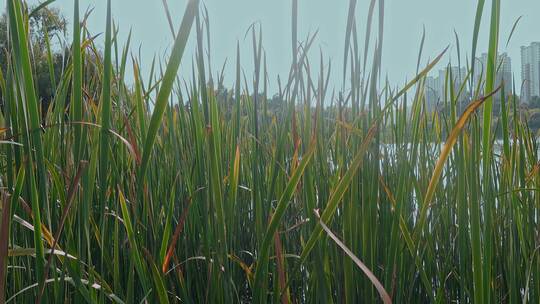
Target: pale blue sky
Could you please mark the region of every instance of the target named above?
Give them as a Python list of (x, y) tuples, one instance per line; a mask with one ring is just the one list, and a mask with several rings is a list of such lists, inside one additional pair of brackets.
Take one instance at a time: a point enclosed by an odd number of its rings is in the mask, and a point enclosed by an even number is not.
[[(454, 29), (459, 37), (463, 54), (470, 54), (474, 18), (477, 0), (385, 0), (385, 33), (383, 59), (383, 72), (396, 85), (414, 77), (422, 27), (426, 26), (426, 39), (423, 62), (434, 57), (448, 44), (453, 45), (452, 52), (445, 60), (457, 61), (454, 34)], [(234, 61), (237, 39), (241, 43), (243, 59), (242, 64), (247, 74), (252, 71), (251, 40), (244, 40), (244, 33), (251, 23), (260, 22), (263, 27), (263, 44), (268, 56), (269, 74), (273, 88), (277, 75), (286, 76), (291, 62), (290, 38), (291, 0), (204, 0), (210, 15), (212, 54), (213, 67), (220, 69), (226, 58), (230, 58), (226, 72), (227, 83), (231, 84), (234, 79)], [(133, 51), (140, 46), (143, 59), (143, 69), (147, 70), (153, 55), (163, 56), (173, 43), (165, 16), (161, 0), (112, 0), (113, 16), (120, 28), (121, 39), (126, 40), (130, 27), (133, 31)], [(349, 0), (299, 0), (299, 38), (303, 39), (308, 33), (319, 29), (319, 34), (312, 52), (314, 65), (321, 47), (326, 57), (332, 58), (334, 75), (333, 85), (339, 88), (344, 44), (344, 34)], [(502, 0), (500, 51), (509, 53), (512, 59), (513, 71), (520, 82), (520, 46), (540, 39), (540, 0)], [(105, 23), (106, 0), (80, 0), (82, 12), (89, 7), (95, 8), (89, 22), (90, 29), (96, 33), (103, 31)], [(490, 1), (486, 1), (483, 23), (480, 37), (479, 54), (487, 48)], [(168, 0), (175, 26), (179, 25), (187, 0)], [(362, 42), (369, 0), (358, 0), (357, 20)], [(57, 0), (54, 6), (59, 7), (71, 21), (73, 12), (73, 0)], [(504, 46), (516, 19), (522, 15), (522, 19), (508, 48)], [(181, 71), (185, 74), (190, 70), (192, 51), (187, 51)], [(5, 0), (0, 0), (0, 7), (5, 8)], [(41, 1), (32, 0), (28, 2), (34, 4)], [(193, 49), (193, 43), (187, 49)]]

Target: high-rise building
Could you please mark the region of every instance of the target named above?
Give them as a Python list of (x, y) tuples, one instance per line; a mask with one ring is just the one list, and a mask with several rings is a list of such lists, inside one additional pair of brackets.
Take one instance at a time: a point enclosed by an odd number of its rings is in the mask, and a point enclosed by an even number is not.
[[(450, 66), (445, 69), (439, 70), (438, 77), (428, 76), (425, 81), (424, 88), (424, 94), (426, 101), (427, 112), (432, 112), (441, 109), (445, 101), (449, 101), (451, 97), (450, 84), (453, 83), (453, 91), (455, 96), (458, 95), (467, 74), (466, 68), (454, 66)], [(467, 96), (467, 92), (460, 92), (458, 103), (459, 101), (460, 108)]]
[(540, 42), (534, 42), (527, 46), (522, 46), (521, 49), (522, 80), (523, 82), (522, 87), (521, 100), (524, 102), (530, 102), (533, 97), (540, 97)]
[(506, 95), (512, 91), (513, 76), (512, 73), (512, 62), (510, 58), (507, 53), (502, 53), (504, 54), (499, 55), (499, 59), (497, 69), (497, 74), (496, 83), (495, 87), (499, 86), (502, 83), (504, 87)]
[[(503, 84), (505, 93), (509, 93), (512, 89), (512, 63), (510, 58), (507, 53), (501, 53), (498, 57), (495, 67), (497, 72), (495, 81), (494, 88), (496, 88)], [(487, 72), (488, 62), (488, 54), (484, 52), (481, 56), (476, 59), (474, 77), (475, 90), (479, 88), (481, 93), (482, 93), (485, 88), (485, 84)]]
[(439, 93), (440, 87), (439, 83), (438, 78), (436, 78), (431, 76), (427, 76), (425, 81), (424, 88), (425, 88), (424, 93), (426, 101), (427, 112), (431, 112), (435, 111), (436, 108), (440, 98), (440, 91)]

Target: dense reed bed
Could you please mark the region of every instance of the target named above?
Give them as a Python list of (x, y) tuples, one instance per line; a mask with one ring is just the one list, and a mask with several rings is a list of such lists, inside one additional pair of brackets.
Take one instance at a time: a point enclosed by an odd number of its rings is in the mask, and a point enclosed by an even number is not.
[[(448, 68), (445, 110), (429, 114), (425, 109), (424, 80), (431, 68), (443, 66), (449, 51), (429, 55), (434, 59), (424, 66), (419, 55), (418, 76), (400, 88), (394, 88), (381, 76), (384, 0), (372, 0), (367, 21), (356, 18), (356, 0), (350, 0), (343, 63), (332, 63), (321, 54), (318, 65), (310, 61), (315, 34), (300, 42), (297, 33), (297, 0), (292, 0), (292, 63), (288, 78), (280, 80), (278, 96), (269, 96), (262, 33), (254, 26), (250, 31), (254, 52), (236, 55), (236, 75), (225, 75), (208, 67), (207, 18), (196, 0), (189, 1), (183, 18), (170, 12), (171, 19), (182, 19), (169, 59), (155, 63), (148, 76), (139, 71), (140, 58), (131, 55), (130, 42), (117, 41), (117, 28), (112, 24), (109, 0), (104, 50), (98, 49), (74, 0), (73, 43), (60, 78), (55, 79), (54, 99), (47, 108), (37, 99), (32, 56), (28, 49), (28, 10), (21, 0), (7, 0), (10, 42), (6, 51), (8, 69), (0, 74), (0, 89), (4, 98), (0, 147), (1, 207), (0, 242), (0, 302), (99, 303), (227, 303), (242, 302), (321, 303), (420, 302), (507, 303), (540, 302), (539, 218), (540, 204), (540, 169), (536, 136), (529, 131), (514, 94), (496, 88), (495, 77), (499, 34), (500, 0), (492, 0), (490, 35), (489, 62), (481, 92), (468, 76), (464, 83), (456, 85)], [(177, 75), (189, 35), (196, 35), (196, 58), (191, 75)], [(474, 58), (485, 1), (479, 0), (472, 55), (457, 54), (459, 58)], [(343, 83), (337, 88), (329, 81), (330, 69), (343, 69)], [(235, 77), (235, 87), (228, 91), (223, 88), (224, 77)], [(242, 62), (254, 62), (254, 71), (242, 71)], [(134, 82), (127, 84), (125, 77), (128, 70), (134, 70)], [(500, 106), (500, 119), (493, 118), (493, 106)], [(464, 95), (468, 101), (465, 111), (458, 110)]]

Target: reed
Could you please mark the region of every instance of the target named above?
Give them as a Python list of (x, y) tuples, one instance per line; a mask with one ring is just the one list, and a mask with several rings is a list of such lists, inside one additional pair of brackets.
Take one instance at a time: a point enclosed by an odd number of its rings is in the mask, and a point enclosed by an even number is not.
[[(0, 302), (177, 303), (313, 303), (430, 302), (489, 303), (540, 302), (540, 268), (538, 237), (540, 225), (540, 171), (537, 138), (529, 128), (514, 91), (506, 92), (496, 82), (501, 0), (491, 0), (489, 60), (483, 93), (472, 80), (474, 60), (463, 83), (457, 83), (448, 68), (443, 111), (428, 113), (424, 90), (427, 73), (447, 60), (448, 47), (424, 65), (422, 39), (416, 77), (398, 89), (380, 80), (383, 44), (384, 0), (371, 0), (366, 24), (356, 17), (356, 0), (350, 0), (345, 33), (342, 84), (331, 83), (331, 61), (322, 54), (312, 63), (316, 34), (298, 42), (298, 1), (292, 1), (292, 60), (289, 76), (280, 80), (276, 97), (270, 98), (262, 29), (251, 27), (252, 55), (237, 51), (233, 89), (223, 91), (224, 75), (213, 73), (209, 54), (209, 17), (197, 0), (189, 0), (183, 16), (177, 16), (163, 3), (175, 43), (167, 60), (154, 62), (148, 76), (138, 68), (143, 60), (130, 47), (130, 38), (122, 45), (108, 0), (103, 57), (86, 25), (88, 15), (79, 15), (79, 0), (74, 0), (73, 41), (60, 77), (52, 72), (52, 56), (47, 36), (48, 62), (55, 94), (48, 108), (42, 108), (36, 96), (35, 63), (29, 51), (29, 12), (23, 0), (7, 0), (9, 43), (6, 49), (8, 69), (0, 71), (0, 85), (3, 107), (0, 117)], [(179, 68), (191, 34), (196, 44), (191, 75), (179, 75)], [(475, 58), (484, 8), (483, 0), (478, 1), (471, 57)], [(124, 80), (130, 64), (133, 68), (133, 84)], [(244, 61), (253, 60), (254, 71), (243, 71)], [(174, 32), (174, 19), (182, 20), (178, 32)], [(494, 107), (500, 104), (500, 119), (493, 115)], [(456, 37), (458, 57), (462, 54)], [(47, 9), (48, 1), (37, 9)]]

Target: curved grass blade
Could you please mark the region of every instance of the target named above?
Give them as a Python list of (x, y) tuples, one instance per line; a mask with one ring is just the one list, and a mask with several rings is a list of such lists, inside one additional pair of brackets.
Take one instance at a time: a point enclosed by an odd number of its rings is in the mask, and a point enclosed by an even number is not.
[(42, 9), (43, 9), (49, 5), (56, 1), (57, 0), (47, 0), (36, 7), (30, 12), (29, 17), (33, 17), (34, 16)]
[[(378, 126), (375, 122), (370, 128), (351, 164), (345, 175), (341, 179), (333, 191), (323, 212), (321, 217), (322, 221), (330, 224), (332, 217), (337, 209), (340, 202), (352, 182), (353, 178), (361, 167), (366, 153), (370, 145), (376, 134)], [(319, 223), (312, 233), (302, 251), (300, 258), (300, 265), (304, 262), (320, 237), (323, 229)]]
[[(116, 294), (106, 292), (102, 285), (97, 283), (86, 280), (81, 280), (82, 284), (87, 285), (96, 290), (102, 291), (106, 293), (105, 295), (114, 302), (120, 304), (125, 304)], [(15, 298), (24, 293), (38, 287), (37, 282), (24, 288), (18, 291), (7, 300), (6, 304), (11, 302), (15, 300)], [(69, 283), (76, 287), (76, 279), (69, 277), (64, 277), (63, 280)], [(55, 279), (49, 279), (43, 283), (48, 284), (53, 283), (59, 281), (56, 277)]]
[(364, 273), (376, 288), (379, 293), (382, 300), (385, 304), (391, 304), (392, 301), (388, 293), (380, 282), (377, 278), (367, 266), (341, 241), (326, 225), (326, 224), (322, 222), (320, 217), (317, 211), (314, 212), (319, 220), (319, 223), (323, 229), (334, 242), (345, 252)]
[(315, 152), (316, 144), (315, 138), (313, 138), (308, 151), (304, 155), (300, 163), (296, 168), (278, 202), (263, 239), (257, 262), (254, 281), (254, 297), (255, 303), (266, 303), (266, 292), (267, 288), (266, 283), (263, 282), (266, 276), (271, 245), (276, 231), (286, 210), (303, 173)]
[(508, 38), (506, 43), (506, 47), (508, 47), (509, 44), (511, 39), (512, 38), (515, 31), (519, 23), (523, 17), (523, 15), (522, 15), (518, 17), (514, 23), (511, 31)]
[[(485, 1), (486, 0), (478, 0), (476, 13), (474, 27), (472, 46), (471, 68), (471, 74), (474, 75), (476, 62), (476, 56), (478, 40), (481, 23)], [(474, 84), (471, 81), (471, 89)], [(471, 91), (472, 93), (472, 88)]]
[(154, 142), (155, 142), (157, 133), (163, 117), (181, 61), (198, 7), (199, 0), (189, 0), (179, 31), (177, 35), (165, 73), (163, 77), (161, 85), (156, 102), (153, 114), (151, 119), (144, 146), (142, 159), (139, 174), (139, 183), (142, 185), (149, 162)]
[(164, 259), (162, 267), (162, 272), (165, 273), (168, 271), (168, 266), (172, 257), (174, 253), (174, 249), (176, 248), (176, 244), (183, 229), (189, 210), (189, 208), (191, 204), (191, 198), (190, 200), (189, 198), (188, 203), (183, 212), (181, 216), (175, 229), (175, 231), (170, 245), (167, 251), (167, 253)]
[(500, 88), (500, 87), (488, 95), (471, 103), (465, 110), (452, 130), (442, 150), (429, 183), (428, 188), (424, 197), (424, 202), (421, 209), (418, 223), (415, 227), (417, 234), (421, 230), (424, 224), (427, 214), (429, 208), (434, 195), (445, 164), (463, 128), (471, 116), (483, 103), (495, 94)]

